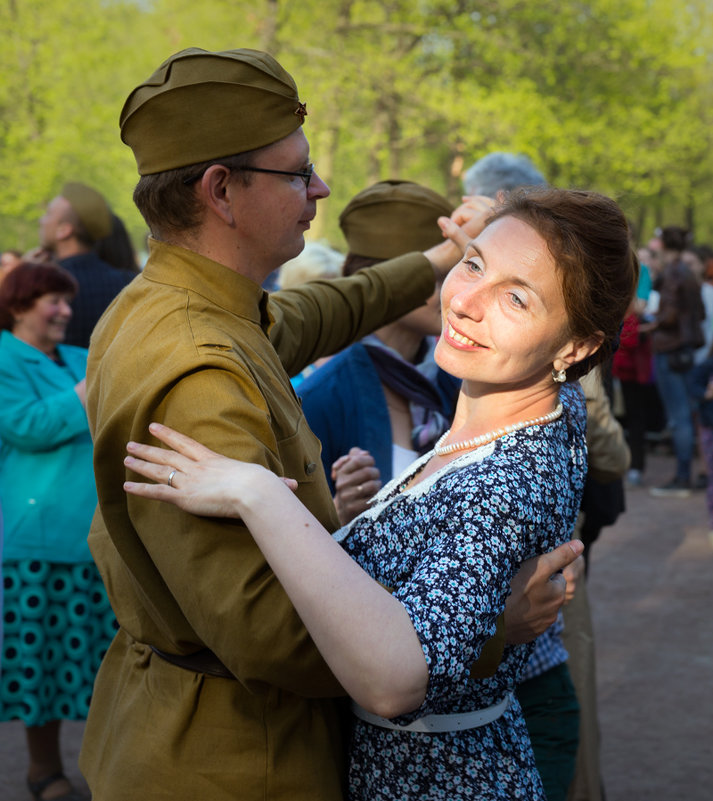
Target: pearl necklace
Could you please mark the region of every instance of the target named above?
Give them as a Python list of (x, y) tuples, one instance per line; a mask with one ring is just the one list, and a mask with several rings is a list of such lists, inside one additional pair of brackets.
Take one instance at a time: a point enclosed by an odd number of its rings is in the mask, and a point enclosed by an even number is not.
[(474, 449), (506, 435), (527, 427), (549, 423), (559, 418), (563, 410), (562, 404), (558, 403), (557, 407), (550, 413), (537, 418), (512, 424), (477, 437), (443, 446), (442, 444), (450, 434), (450, 429), (439, 439), (434, 448), (434, 453), (439, 456), (447, 455), (457, 451)]

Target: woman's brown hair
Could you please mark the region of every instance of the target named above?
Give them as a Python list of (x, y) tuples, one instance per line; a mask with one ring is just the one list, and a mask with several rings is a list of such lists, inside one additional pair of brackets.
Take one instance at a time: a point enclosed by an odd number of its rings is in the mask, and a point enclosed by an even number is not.
[(584, 376), (595, 365), (606, 361), (616, 349), (621, 325), (637, 286), (639, 274), (639, 262), (631, 245), (628, 223), (621, 209), (612, 199), (594, 192), (548, 188), (533, 188), (513, 192), (488, 220), (488, 224), (503, 217), (514, 216), (532, 227), (546, 242), (559, 274), (572, 338), (579, 339), (600, 335), (603, 341), (597, 352), (584, 361), (574, 365), (567, 370), (568, 381)]

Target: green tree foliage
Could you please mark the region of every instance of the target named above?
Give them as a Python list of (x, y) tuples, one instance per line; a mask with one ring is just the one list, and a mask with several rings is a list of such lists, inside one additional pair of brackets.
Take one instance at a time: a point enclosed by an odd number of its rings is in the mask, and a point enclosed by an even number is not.
[(118, 113), (126, 93), (125, 87), (133, 81), (131, 66), (136, 57), (135, 46), (142, 47), (134, 29), (136, 10), (135, 5), (87, 0), (81, 4), (35, 0), (18, 0), (0, 5), (0, 69), (3, 79), (0, 88), (0, 183), (5, 188), (0, 199), (0, 212), (5, 222), (5, 230), (13, 231), (12, 221), (16, 221), (23, 248), (36, 244), (36, 221), (43, 206), (66, 180), (83, 180), (104, 192), (119, 214), (132, 214), (128, 175), (133, 160), (118, 138)]
[(648, 237), (655, 223), (693, 223), (698, 241), (713, 240), (713, 161), (711, 143), (711, 75), (713, 18), (709, 0), (574, 0), (568, 3), (515, 0), (203, 0), (87, 0), (77, 5), (58, 0), (11, 0), (0, 6), (0, 178), (0, 235), (3, 246), (33, 246), (41, 207), (67, 179), (81, 179), (100, 188), (139, 240), (145, 228), (130, 199), (137, 172), (130, 151), (119, 141), (118, 116), (128, 92), (170, 54), (190, 45), (219, 50), (240, 46), (268, 49), (294, 74), (309, 108), (306, 129), (320, 173), (333, 187), (333, 196), (322, 204), (315, 234), (342, 246), (336, 216), (351, 196), (373, 181), (396, 177), (420, 181), (458, 201), (461, 173), (474, 160), (495, 149), (527, 153), (555, 185), (596, 188), (617, 197)]

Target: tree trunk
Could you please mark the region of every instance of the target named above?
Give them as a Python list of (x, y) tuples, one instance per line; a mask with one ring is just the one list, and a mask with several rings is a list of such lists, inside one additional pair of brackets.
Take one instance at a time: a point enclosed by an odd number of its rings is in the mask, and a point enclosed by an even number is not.
[(261, 26), (260, 48), (276, 58), (279, 52), (278, 29), (279, 0), (265, 0), (266, 6), (266, 12), (264, 20)]
[[(327, 122), (328, 127), (325, 132), (320, 138), (318, 170), (320, 177), (330, 186), (334, 175), (334, 165), (337, 159), (340, 129), (338, 120)], [(317, 215), (312, 224), (312, 238), (317, 240), (325, 238), (326, 224), (330, 202), (330, 198), (325, 198), (319, 202)]]

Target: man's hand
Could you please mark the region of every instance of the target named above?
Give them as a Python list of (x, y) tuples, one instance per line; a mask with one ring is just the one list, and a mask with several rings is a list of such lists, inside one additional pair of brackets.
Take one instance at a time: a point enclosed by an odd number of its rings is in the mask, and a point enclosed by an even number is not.
[(565, 600), (566, 588), (566, 580), (560, 571), (576, 560), (583, 553), (584, 545), (580, 540), (572, 540), (547, 553), (524, 562), (511, 583), (511, 594), (506, 603), (505, 614), (506, 642), (512, 644), (530, 642), (542, 633), (555, 621), (558, 612)]
[(354, 446), (347, 454), (342, 456), (332, 464), (331, 476), (336, 490), (334, 501), (341, 524), (345, 525), (367, 508), (368, 501), (381, 487), (380, 473), (371, 454), (367, 451)]
[(462, 257), (468, 243), (484, 229), (485, 222), (492, 212), (494, 201), (490, 198), (482, 196), (473, 196), (465, 199), (463, 204), (454, 211), (450, 218), (444, 217), (439, 218), (438, 223), (446, 241), (423, 252), (433, 266), (437, 280), (442, 280), (450, 270)]

